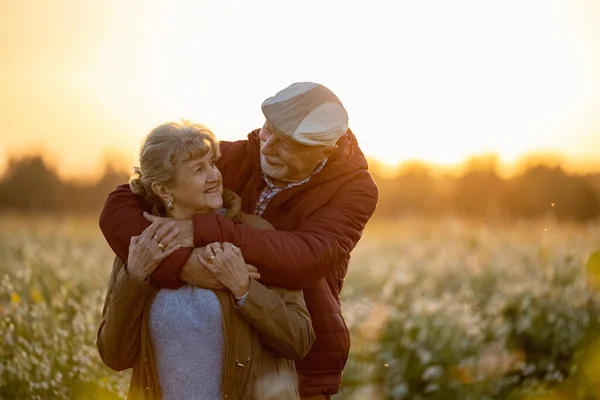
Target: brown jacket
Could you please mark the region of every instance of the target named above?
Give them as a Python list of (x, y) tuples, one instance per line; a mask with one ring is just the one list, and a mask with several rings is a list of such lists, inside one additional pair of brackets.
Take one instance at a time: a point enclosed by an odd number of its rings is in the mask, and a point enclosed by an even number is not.
[[(231, 400), (246, 399), (297, 398), (297, 378), (293, 360), (302, 359), (310, 349), (315, 337), (310, 318), (301, 292), (266, 287), (253, 280), (243, 307), (236, 307), (230, 293), (223, 291), (215, 291), (221, 307), (225, 339), (222, 388), (223, 399)], [(149, 312), (154, 298), (159, 289), (148, 283), (137, 283), (129, 277), (122, 261), (117, 256), (114, 263), (97, 338), (97, 345), (101, 358), (108, 367), (118, 371), (133, 368), (128, 399), (160, 399), (161, 395), (156, 364), (148, 329)], [(278, 374), (276, 381), (286, 383), (286, 395), (266, 392), (274, 389), (272, 384), (273, 374)]]

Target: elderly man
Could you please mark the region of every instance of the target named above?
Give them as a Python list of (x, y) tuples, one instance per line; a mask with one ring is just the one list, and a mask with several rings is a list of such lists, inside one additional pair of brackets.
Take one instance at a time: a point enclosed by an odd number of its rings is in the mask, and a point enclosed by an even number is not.
[[(303, 291), (316, 333), (316, 341), (310, 353), (297, 363), (300, 391), (302, 398), (327, 399), (338, 391), (350, 347), (349, 333), (342, 315), (340, 295), (350, 256), (376, 206), (378, 195), (376, 186), (368, 171), (368, 166), (354, 135), (348, 127), (348, 116), (340, 100), (329, 90), (320, 84), (303, 82), (293, 84), (263, 102), (262, 110), (266, 120), (262, 128), (249, 133), (247, 141), (221, 142), (222, 157), (217, 163), (223, 175), (224, 187), (241, 195), (243, 212), (261, 216), (270, 221), (277, 230), (256, 230), (242, 224), (235, 224), (221, 215), (195, 215), (191, 221), (180, 221), (180, 240), (189, 247), (181, 249), (165, 260), (152, 276), (153, 282), (160, 287), (178, 288), (186, 283), (211, 288), (210, 277), (192, 255), (192, 247), (201, 247), (213, 242), (230, 242), (240, 247), (247, 262), (258, 267), (263, 283)], [(149, 207), (131, 192), (128, 185), (122, 185), (109, 195), (100, 218), (100, 226), (111, 247), (121, 259), (126, 260), (131, 235), (138, 235), (150, 224), (141, 213)]]

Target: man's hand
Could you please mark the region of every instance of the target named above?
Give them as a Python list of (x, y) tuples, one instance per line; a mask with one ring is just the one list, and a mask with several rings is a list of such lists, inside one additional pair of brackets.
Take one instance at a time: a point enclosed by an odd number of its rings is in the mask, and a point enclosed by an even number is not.
[(194, 286), (211, 290), (224, 290), (225, 288), (215, 277), (212, 273), (199, 262), (199, 257), (208, 257), (206, 247), (195, 248), (192, 254), (184, 266), (180, 275), (180, 279)]
[[(225, 290), (225, 287), (208, 268), (202, 265), (208, 263), (214, 254), (210, 245), (200, 248), (195, 248), (192, 254), (186, 263), (180, 275), (180, 279), (194, 286), (211, 290)], [(256, 267), (249, 264), (245, 264), (245, 267), (250, 278), (257, 280), (261, 279)], [(239, 249), (234, 247), (234, 251), (241, 256), (241, 253)], [(215, 243), (213, 246), (220, 245)]]
[(217, 279), (239, 299), (248, 292), (250, 286), (251, 276), (243, 257), (241, 251), (230, 243), (213, 243), (207, 248), (211, 250), (211, 256), (206, 260), (204, 256), (197, 255), (197, 258), (200, 263), (214, 274)]
[(175, 223), (175, 227), (178, 229), (179, 233), (175, 239), (173, 244), (179, 244), (183, 247), (194, 247), (194, 241), (193, 224), (192, 220), (186, 220), (167, 218), (158, 217), (150, 214), (144, 211), (143, 215), (149, 222), (153, 223), (153, 222), (161, 220), (165, 222), (172, 221)]
[(240, 215), (242, 205), (242, 201), (241, 197), (234, 192), (224, 188), (222, 195), (223, 201), (223, 205), (227, 210), (225, 217), (236, 222), (238, 222)]

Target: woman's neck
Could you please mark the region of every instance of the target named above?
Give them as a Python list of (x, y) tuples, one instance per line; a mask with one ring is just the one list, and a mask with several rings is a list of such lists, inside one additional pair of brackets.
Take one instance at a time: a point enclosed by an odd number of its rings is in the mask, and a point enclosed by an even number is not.
[(198, 214), (216, 214), (218, 210), (207, 209), (201, 210), (189, 210), (189, 211), (174, 209), (175, 210), (167, 211), (167, 216), (168, 218), (179, 219), (191, 219), (193, 215)]

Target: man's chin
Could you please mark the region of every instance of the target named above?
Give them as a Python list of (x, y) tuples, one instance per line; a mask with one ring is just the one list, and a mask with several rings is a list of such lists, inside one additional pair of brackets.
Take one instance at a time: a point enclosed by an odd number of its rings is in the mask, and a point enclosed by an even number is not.
[(281, 177), (285, 176), (285, 168), (283, 167), (274, 167), (269, 165), (265, 162), (264, 161), (261, 165), (262, 172), (267, 176), (274, 179), (281, 179)]

